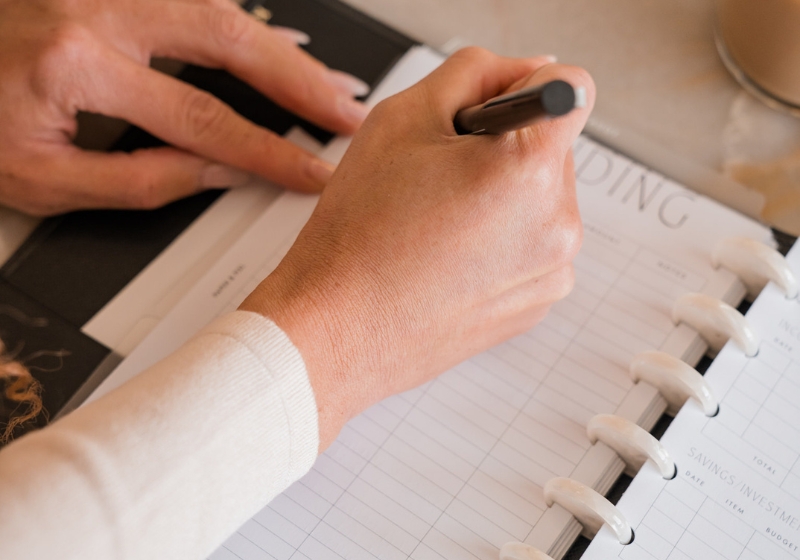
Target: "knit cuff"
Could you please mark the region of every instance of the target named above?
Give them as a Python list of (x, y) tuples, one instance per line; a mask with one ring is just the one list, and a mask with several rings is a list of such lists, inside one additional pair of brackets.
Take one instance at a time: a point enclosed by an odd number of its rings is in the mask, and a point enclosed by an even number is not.
[(197, 336), (212, 334), (230, 337), (246, 347), (264, 366), (271, 374), (282, 397), (291, 440), (290, 459), (292, 468), (304, 472), (310, 469), (317, 457), (319, 445), (318, 412), (315, 398), (302, 357), (288, 336), (272, 321), (257, 313), (237, 310), (216, 319), (202, 330)]

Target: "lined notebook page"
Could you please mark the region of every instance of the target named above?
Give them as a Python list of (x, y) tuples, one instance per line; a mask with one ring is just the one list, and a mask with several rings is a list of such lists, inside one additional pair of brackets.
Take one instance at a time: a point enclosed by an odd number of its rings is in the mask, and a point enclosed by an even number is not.
[[(706, 418), (694, 403), (686, 404), (661, 440), (678, 464), (678, 478), (664, 482), (650, 465), (645, 465), (618, 505), (635, 528), (636, 538), (630, 546), (621, 547), (604, 531), (595, 539), (584, 557), (588, 560), (606, 559), (614, 555), (627, 559), (724, 560), (786, 560), (800, 558), (800, 307), (797, 300), (787, 301), (781, 292), (770, 284), (747, 313), (748, 320), (763, 339), (758, 355), (749, 359), (734, 345), (729, 343), (714, 362), (706, 375), (720, 401), (720, 414), (714, 418)], [(800, 272), (800, 249), (796, 246), (788, 256), (795, 273)]]
[[(603, 446), (590, 447), (584, 431), (588, 418), (599, 412), (617, 412), (642, 422), (659, 397), (642, 384), (633, 389), (626, 370), (631, 356), (646, 349), (663, 348), (682, 356), (701, 349), (695, 332), (672, 325), (668, 312), (675, 297), (687, 291), (701, 291), (720, 297), (734, 298), (744, 290), (731, 273), (711, 269), (708, 254), (721, 238), (735, 234), (766, 240), (769, 231), (605, 149), (585, 137), (575, 144), (579, 199), (586, 230), (584, 246), (576, 260), (577, 286), (535, 329), (458, 366), (427, 385), (382, 402), (352, 421), (310, 472), (245, 525), (214, 554), (214, 560), (226, 558), (496, 558), (498, 548), (508, 540), (527, 540), (549, 550), (572, 521), (556, 509), (545, 509), (541, 486), (553, 476), (572, 476), (594, 485), (608, 484), (622, 464)], [(205, 276), (98, 390), (98, 396), (162, 358), (220, 313), (233, 308), (278, 264), (314, 208), (315, 198), (287, 193), (271, 206), (224, 258)], [(376, 97), (407, 87), (442, 60), (427, 49), (412, 50), (376, 92)], [(333, 161), (347, 148), (341, 139), (327, 151)]]

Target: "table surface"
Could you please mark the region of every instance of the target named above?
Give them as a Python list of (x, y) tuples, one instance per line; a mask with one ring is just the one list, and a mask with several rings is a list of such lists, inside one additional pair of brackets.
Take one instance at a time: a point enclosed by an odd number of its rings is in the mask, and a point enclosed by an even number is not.
[[(800, 233), (800, 119), (769, 109), (743, 91), (725, 70), (716, 52), (713, 34), (713, 0), (476, 0), (345, 0), (347, 3), (434, 47), (451, 49), (456, 45), (479, 45), (508, 56), (555, 54), (561, 62), (580, 65), (590, 70), (598, 86), (598, 98), (595, 113), (603, 121), (630, 128), (707, 167), (723, 171), (766, 195), (766, 203), (762, 216), (767, 221), (795, 234)], [(4, 261), (37, 221), (0, 209), (0, 262)]]

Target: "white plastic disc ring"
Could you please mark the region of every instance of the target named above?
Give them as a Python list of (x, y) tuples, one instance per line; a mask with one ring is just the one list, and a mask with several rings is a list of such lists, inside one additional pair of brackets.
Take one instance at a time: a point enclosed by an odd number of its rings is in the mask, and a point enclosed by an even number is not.
[(635, 382), (644, 381), (656, 387), (668, 403), (668, 413), (674, 416), (684, 404), (688, 398), (693, 398), (699, 402), (706, 416), (715, 416), (718, 411), (718, 403), (704, 377), (693, 368), (679, 359), (666, 353), (658, 351), (648, 351), (636, 355), (630, 362), (630, 375)]
[(787, 261), (779, 252), (760, 242), (744, 237), (731, 237), (720, 242), (713, 251), (711, 259), (714, 267), (723, 267), (735, 273), (740, 278), (747, 288), (749, 298), (754, 299), (765, 286), (768, 281), (772, 281), (783, 290), (788, 298), (792, 299), (798, 296), (798, 282)]
[(604, 524), (608, 525), (621, 544), (629, 544), (633, 536), (632, 530), (628, 522), (618, 509), (602, 495), (585, 485), (572, 479), (559, 477), (549, 480), (544, 487), (544, 495), (547, 505), (552, 506), (555, 502), (571, 513), (584, 527), (583, 534), (588, 538), (592, 539)]
[(698, 293), (689, 293), (681, 296), (675, 301), (672, 311), (673, 319), (675, 323), (683, 322), (696, 330), (706, 341), (711, 349), (716, 353), (724, 346), (728, 339), (733, 339), (746, 355), (751, 357), (756, 355), (760, 343), (759, 339), (742, 314), (726, 303), (707, 295)]
[(624, 418), (609, 414), (598, 414), (589, 421), (587, 428), (587, 435), (593, 444), (599, 440), (615, 451), (626, 464), (628, 468), (625, 474), (635, 475), (648, 458), (655, 463), (663, 478), (668, 479), (674, 478), (676, 471), (675, 464), (666, 448), (652, 435), (636, 424)]

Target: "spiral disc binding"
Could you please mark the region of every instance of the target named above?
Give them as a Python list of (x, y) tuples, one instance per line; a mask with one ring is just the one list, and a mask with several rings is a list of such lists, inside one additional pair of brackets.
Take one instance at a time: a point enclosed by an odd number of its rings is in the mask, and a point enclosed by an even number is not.
[[(707, 417), (714, 417), (719, 411), (719, 405), (705, 379), (691, 366), (664, 352), (648, 351), (635, 356), (630, 362), (630, 374), (635, 382), (651, 384), (661, 393), (669, 405), (667, 412), (674, 415), (688, 399), (696, 399)], [(709, 344), (710, 354), (716, 354), (728, 340), (733, 340), (749, 358), (758, 354), (760, 340), (744, 316), (728, 304), (704, 294), (690, 293), (679, 297), (674, 303), (672, 310), (674, 323), (684, 323), (695, 329)], [(729, 238), (720, 243), (713, 253), (712, 262), (715, 267), (723, 267), (737, 274), (753, 298), (768, 282), (772, 281), (791, 299), (798, 297), (798, 283), (784, 258), (772, 248), (747, 238)], [(647, 460), (653, 461), (664, 479), (670, 480), (676, 476), (676, 466), (669, 453), (657, 439), (634, 423), (615, 415), (601, 414), (592, 418), (587, 425), (587, 435), (594, 446), (601, 443), (611, 448), (626, 464), (630, 473), (635, 474)], [(603, 525), (608, 525), (621, 544), (629, 544), (634, 538), (633, 530), (622, 512), (602, 495), (580, 482), (567, 478), (553, 478), (544, 487), (545, 500), (549, 508), (557, 504), (570, 512), (584, 527), (583, 534), (591, 539)], [(525, 543), (510, 542), (501, 547), (499, 560), (553, 560), (550, 556)]]

